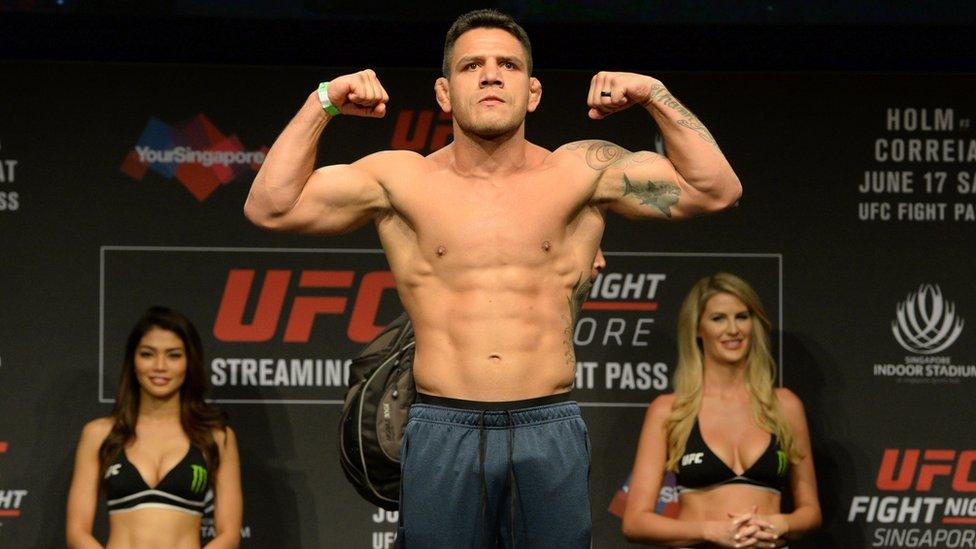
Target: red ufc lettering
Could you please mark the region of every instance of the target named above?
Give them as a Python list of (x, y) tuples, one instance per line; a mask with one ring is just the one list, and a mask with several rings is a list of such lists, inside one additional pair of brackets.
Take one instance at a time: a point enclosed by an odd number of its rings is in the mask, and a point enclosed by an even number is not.
[[(284, 336), (284, 342), (309, 342), (313, 323), (316, 314), (343, 314), (348, 299), (344, 297), (314, 297), (302, 296), (295, 298)], [(320, 288), (346, 288), (351, 287), (353, 279), (353, 271), (304, 271), (301, 276), (299, 286), (305, 288), (309, 287)]]
[[(270, 270), (266, 273), (257, 302), (253, 319), (247, 324), (243, 319), (255, 274), (253, 269), (232, 269), (229, 274), (215, 322), (213, 331), (216, 338), (222, 341), (261, 342), (270, 340), (276, 334), (292, 272), (285, 270)], [(345, 310), (347, 297), (299, 296), (294, 299), (284, 336), (285, 342), (305, 342), (309, 340), (315, 315), (323, 314), (342, 314)], [(354, 273), (350, 271), (302, 271), (299, 282), (299, 288), (351, 288)]]
[(955, 476), (954, 474), (952, 485), (953, 490), (960, 492), (976, 492), (976, 481), (969, 480), (973, 467), (974, 462), (976, 462), (976, 450), (966, 450), (961, 453), (957, 462)]
[(925, 463), (920, 467), (918, 480), (916, 484), (916, 490), (921, 491), (929, 491), (932, 487), (933, 479), (937, 476), (949, 476), (952, 472), (952, 461), (955, 457), (956, 452), (953, 450), (943, 450), (926, 450), (923, 458), (927, 461), (931, 461), (950, 462), (941, 464)]
[(349, 338), (353, 341), (364, 343), (371, 340), (382, 331), (383, 327), (375, 324), (377, 314), (384, 289), (395, 288), (396, 284), (391, 272), (385, 271), (369, 272), (362, 280), (351, 317), (348, 332)]
[(909, 489), (913, 480), (920, 452), (918, 449), (911, 449), (905, 450), (900, 471), (897, 478), (893, 477), (899, 454), (899, 449), (885, 449), (882, 461), (876, 482), (877, 487), (881, 490), (890, 491), (903, 491)]
[(274, 336), (282, 308), (290, 277), (290, 270), (269, 270), (265, 276), (253, 318), (250, 324), (245, 324), (243, 318), (255, 273), (249, 269), (232, 269), (229, 274), (213, 330), (214, 336), (220, 341), (234, 341), (255, 342), (268, 341)]
[[(961, 492), (976, 492), (976, 481), (969, 480), (976, 457), (976, 450), (968, 450), (960, 452), (957, 460), (957, 451), (949, 449), (928, 449), (923, 452), (918, 449), (906, 449), (902, 458), (901, 468), (896, 477), (895, 472), (900, 451), (896, 449), (885, 449), (876, 484), (879, 489), (889, 491), (905, 491), (911, 489), (914, 480), (914, 490), (921, 492), (930, 491), (936, 478), (952, 476), (952, 489)], [(919, 466), (920, 455), (924, 460)], [(914, 477), (917, 470), (917, 479)]]
[(431, 153), (443, 147), (453, 135), (453, 127), (450, 113), (440, 112), (438, 116), (438, 121), (432, 134), (431, 129), (435, 111), (429, 110), (418, 111), (415, 118), (415, 110), (405, 109), (399, 113), (391, 142), (391, 148), (410, 150), (420, 152), (427, 148)]
[[(243, 318), (254, 286), (255, 269), (232, 269), (229, 274), (214, 325), (213, 332), (217, 340), (240, 342), (263, 342), (272, 339), (277, 332), (285, 303), (292, 272), (285, 270), (270, 270), (266, 273), (258, 295), (254, 315), (249, 323)], [(384, 328), (375, 323), (384, 292), (396, 286), (392, 274), (388, 271), (376, 271), (365, 274), (360, 284), (346, 334), (354, 342), (367, 343)], [(323, 315), (343, 315), (347, 310), (348, 296), (316, 296), (300, 295), (293, 298), (282, 340), (289, 343), (304, 343), (309, 341), (316, 317)], [(329, 271), (307, 270), (300, 273), (298, 288), (351, 288), (354, 280), (354, 271)]]

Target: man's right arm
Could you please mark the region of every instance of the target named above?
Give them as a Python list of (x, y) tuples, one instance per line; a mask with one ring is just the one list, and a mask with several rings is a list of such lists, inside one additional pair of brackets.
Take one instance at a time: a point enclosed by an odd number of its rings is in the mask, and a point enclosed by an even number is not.
[[(258, 226), (273, 230), (319, 234), (337, 234), (350, 231), (369, 221), (375, 213), (389, 207), (387, 196), (375, 174), (370, 169), (384, 153), (369, 156), (350, 165), (333, 165), (314, 170), (314, 166), (319, 139), (332, 116), (324, 111), (317, 92), (312, 92), (302, 107), (274, 143), (254, 180), (244, 208), (245, 216)], [(342, 114), (380, 118), (385, 115), (388, 96), (373, 71), (367, 70), (336, 78), (329, 83), (328, 96), (330, 101)]]

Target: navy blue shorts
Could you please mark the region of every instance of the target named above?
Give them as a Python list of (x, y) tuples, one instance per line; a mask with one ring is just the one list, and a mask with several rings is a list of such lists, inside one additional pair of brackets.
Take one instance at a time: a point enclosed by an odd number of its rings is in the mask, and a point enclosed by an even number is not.
[(401, 455), (402, 481), (397, 547), (413, 549), (453, 549), (495, 547), (589, 549), (592, 523), (589, 498), (590, 445), (579, 407), (567, 394), (510, 402), (475, 402), (419, 395), (405, 430)]

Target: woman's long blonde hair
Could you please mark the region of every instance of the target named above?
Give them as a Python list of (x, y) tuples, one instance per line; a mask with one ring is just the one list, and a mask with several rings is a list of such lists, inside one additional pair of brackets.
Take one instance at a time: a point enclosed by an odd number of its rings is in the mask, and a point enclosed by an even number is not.
[(741, 300), (748, 308), (753, 326), (751, 341), (746, 359), (746, 385), (752, 405), (754, 418), (758, 425), (775, 435), (781, 448), (786, 452), (791, 462), (796, 462), (803, 457), (795, 446), (792, 430), (781, 412), (774, 390), (775, 363), (770, 352), (770, 336), (771, 324), (757, 293), (748, 283), (735, 275), (720, 272), (697, 281), (683, 302), (679, 315), (677, 336), (679, 356), (673, 380), (674, 400), (672, 411), (665, 424), (668, 449), (667, 470), (677, 471), (680, 458), (684, 453), (688, 438), (701, 406), (703, 386), (703, 354), (698, 336), (700, 318), (709, 299), (719, 293), (730, 294)]

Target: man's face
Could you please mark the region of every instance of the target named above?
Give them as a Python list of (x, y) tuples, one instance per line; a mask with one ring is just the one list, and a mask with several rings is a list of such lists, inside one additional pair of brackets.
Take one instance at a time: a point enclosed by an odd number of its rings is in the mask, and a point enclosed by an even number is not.
[(533, 111), (538, 103), (538, 80), (529, 77), (525, 51), (521, 44), (514, 36), (503, 30), (491, 28), (476, 28), (462, 34), (455, 43), (453, 47), (450, 80), (439, 80), (439, 86), (446, 86), (449, 102), (446, 106), (463, 131), (488, 139), (511, 133), (523, 124), (526, 113)]

